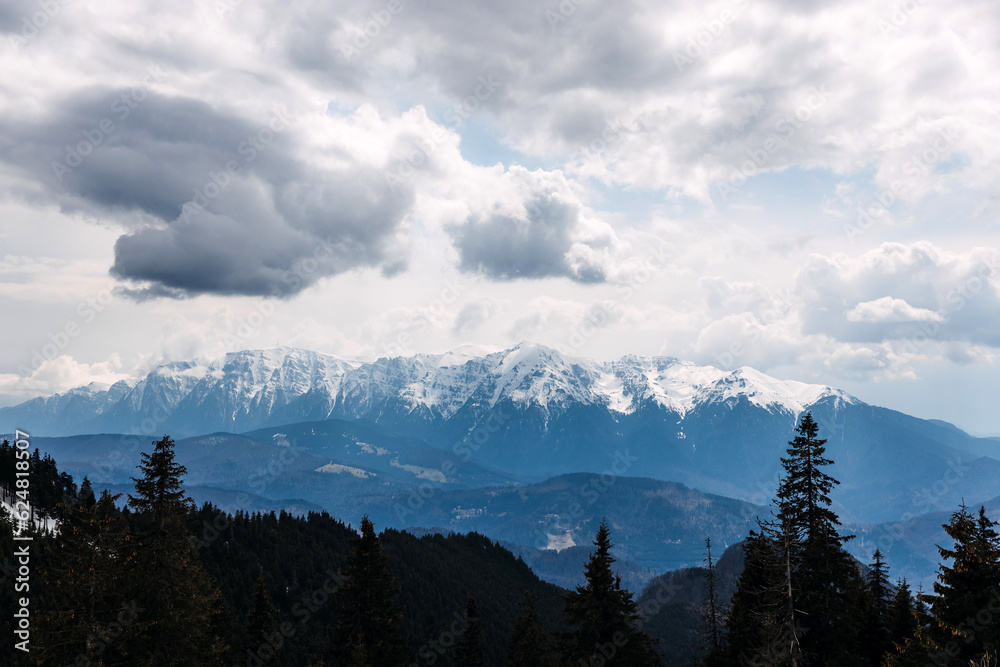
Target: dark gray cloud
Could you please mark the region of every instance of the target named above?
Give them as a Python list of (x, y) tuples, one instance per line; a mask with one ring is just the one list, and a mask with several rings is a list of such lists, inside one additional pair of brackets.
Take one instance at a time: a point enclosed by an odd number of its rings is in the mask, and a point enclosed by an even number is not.
[[(125, 292), (140, 298), (164, 296), (181, 297), (204, 293), (291, 296), (324, 277), (359, 267), (380, 267), (389, 274), (406, 265), (396, 239), (400, 222), (414, 200), (411, 187), (389, 187), (382, 170), (362, 163), (339, 168), (315, 167), (298, 157), (292, 119), (277, 112), (259, 124), (193, 99), (164, 97), (141, 87), (133, 90), (89, 90), (66, 99), (50, 117), (35, 123), (0, 122), (0, 135), (11, 148), (3, 159), (36, 181), (45, 184), (64, 208), (81, 208), (105, 218), (120, 218), (134, 229), (117, 240), (112, 275), (130, 282)], [(341, 152), (339, 161), (350, 163), (349, 155)]]
[(573, 236), (580, 223), (580, 206), (549, 194), (537, 193), (526, 204), (526, 217), (516, 217), (500, 212), (471, 215), (464, 224), (450, 228), (452, 239), (460, 255), (460, 269), (469, 272), (477, 272), (497, 280), (562, 276), (584, 283), (601, 282), (605, 280), (604, 270), (595, 264), (571, 261), (570, 252), (574, 242)]
[(35, 123), (0, 121), (0, 133), (13, 144), (5, 159), (44, 184), (66, 205), (89, 203), (99, 208), (139, 211), (168, 222), (181, 214), (182, 205), (193, 198), (195, 189), (203, 186), (213, 172), (224, 171), (227, 161), (238, 160), (246, 170), (259, 170), (266, 161), (274, 171), (290, 162), (283, 154), (287, 146), (276, 145), (251, 164), (240, 153), (240, 146), (261, 129), (236, 116), (194, 99), (160, 96), (141, 85), (129, 90), (100, 88), (81, 91), (59, 102), (50, 116)]

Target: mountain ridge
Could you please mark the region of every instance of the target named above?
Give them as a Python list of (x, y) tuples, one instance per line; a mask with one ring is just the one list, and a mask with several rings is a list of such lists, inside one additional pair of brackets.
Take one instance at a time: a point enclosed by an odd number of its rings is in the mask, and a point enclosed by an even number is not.
[(338, 417), (365, 418), (378, 403), (393, 402), (394, 409), (432, 419), (450, 419), (471, 401), (493, 408), (508, 399), (515, 407), (537, 406), (545, 413), (562, 410), (572, 404), (603, 407), (618, 415), (632, 415), (646, 408), (663, 409), (683, 416), (698, 405), (745, 396), (761, 407), (773, 406), (797, 415), (822, 398), (833, 396), (851, 404), (859, 401), (845, 392), (825, 385), (779, 380), (746, 366), (727, 372), (672, 357), (628, 355), (606, 362), (565, 355), (545, 346), (523, 342), (514, 347), (480, 356), (461, 351), (376, 359), (371, 362), (347, 361), (331, 355), (290, 347), (280, 347), (227, 353), (224, 358), (206, 363), (178, 361), (161, 364), (139, 380), (122, 380), (110, 386), (94, 384), (47, 396), (39, 397), (0, 410), (0, 429), (31, 428), (46, 436), (128, 431), (129, 418), (152, 415), (159, 425), (173, 426), (171, 415), (199, 412), (198, 428), (178, 431), (182, 436), (218, 430), (239, 431), (282, 423)]

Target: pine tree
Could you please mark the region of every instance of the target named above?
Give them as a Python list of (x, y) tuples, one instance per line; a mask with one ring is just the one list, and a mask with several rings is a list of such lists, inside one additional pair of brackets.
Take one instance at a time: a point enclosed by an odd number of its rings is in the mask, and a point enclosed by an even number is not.
[(402, 613), (396, 605), (398, 590), (386, 566), (388, 557), (382, 550), (373, 525), (366, 515), (361, 522), (361, 538), (355, 541), (346, 560), (346, 582), (339, 592), (343, 605), (334, 630), (334, 649), (342, 655), (363, 649), (367, 660), (373, 665), (392, 667), (405, 664), (406, 652), (405, 645), (399, 629)]
[(888, 613), (887, 628), (891, 642), (898, 649), (904, 645), (907, 639), (911, 639), (915, 636), (918, 629), (919, 621), (909, 585), (906, 580), (897, 581), (897, 590)]
[(40, 576), (46, 599), (38, 620), (38, 631), (34, 645), (39, 664), (122, 664), (130, 661), (127, 648), (135, 633), (134, 624), (144, 610), (127, 596), (127, 573), (135, 562), (127, 522), (114, 502), (121, 496), (105, 493), (89, 507), (86, 495), (78, 506), (61, 507), (58, 531), (46, 550)]
[(81, 484), (78, 496), (78, 504), (86, 509), (92, 508), (96, 502), (96, 498), (89, 478), (85, 476)]
[(810, 413), (806, 413), (799, 424), (796, 437), (788, 443), (787, 457), (781, 459), (786, 474), (779, 485), (777, 518), (783, 538), (788, 568), (792, 573), (791, 588), (794, 592), (794, 608), (806, 629), (801, 644), (807, 662), (830, 661), (845, 664), (857, 664), (861, 661), (857, 622), (862, 610), (857, 608), (863, 584), (854, 562), (842, 545), (854, 536), (839, 535), (840, 520), (831, 508), (830, 492), (839, 482), (820, 469), (834, 463), (824, 456), (826, 440), (817, 438), (819, 428)]
[(535, 606), (539, 597), (531, 592), (526, 592), (524, 597), (518, 604), (518, 613), (511, 631), (508, 647), (508, 664), (512, 667), (552, 667), (552, 662), (550, 658), (551, 646), (542, 626), (541, 620)]
[(564, 663), (575, 667), (580, 664), (601, 664), (644, 667), (660, 664), (660, 658), (654, 647), (654, 641), (640, 627), (641, 618), (630, 591), (621, 587), (621, 578), (613, 572), (611, 567), (615, 560), (610, 554), (611, 546), (610, 531), (605, 520), (601, 524), (594, 541), (595, 549), (585, 567), (586, 584), (564, 595), (564, 624), (570, 628), (561, 634), (561, 651)]
[(866, 577), (863, 599), (864, 619), (861, 629), (861, 645), (870, 665), (880, 665), (885, 655), (891, 652), (893, 646), (888, 626), (890, 615), (889, 587), (887, 569), (880, 550), (876, 549)]
[(980, 509), (978, 520), (974, 518), (963, 503), (943, 527), (948, 535), (955, 543), (952, 549), (937, 546), (942, 558), (951, 561), (951, 565), (941, 564), (939, 568), (938, 581), (934, 583), (935, 595), (928, 596), (934, 621), (931, 636), (943, 649), (941, 655), (952, 658), (957, 665), (980, 659), (986, 652), (1000, 650), (1000, 614), (991, 611), (1000, 605), (1000, 539), (995, 529), (996, 523), (986, 517), (984, 508)]
[(477, 607), (475, 598), (469, 594), (466, 610), (466, 626), (458, 641), (455, 654), (456, 658), (455, 663), (457, 667), (482, 667), (484, 663), (481, 632), (481, 621)]
[(246, 637), (246, 648), (249, 655), (256, 654), (267, 641), (267, 637), (275, 631), (276, 625), (275, 620), (276, 610), (268, 594), (262, 572), (256, 582), (252, 593), (251, 606), (245, 622)]
[[(716, 588), (716, 572), (711, 550), (711, 543), (710, 538), (706, 538), (706, 566), (705, 597), (702, 607), (702, 629), (704, 649), (711, 655), (717, 654), (721, 649), (721, 621), (723, 617)], [(705, 664), (715, 664), (710, 661)]]
[(144, 666), (188, 665), (195, 662), (201, 665), (216, 665), (227, 648), (218, 635), (222, 605), (221, 595), (192, 554), (187, 522), (194, 509), (193, 501), (186, 495), (181, 482), (187, 468), (175, 462), (174, 442), (168, 435), (155, 442), (152, 453), (142, 453), (139, 468), (141, 475), (134, 479), (136, 494), (129, 496), (129, 504), (135, 513), (136, 536), (133, 554), (134, 564), (130, 587), (143, 611), (136, 625), (139, 634), (132, 653), (135, 657), (134, 665)]
[(757, 664), (791, 665), (793, 657), (788, 639), (790, 630), (795, 628), (794, 619), (788, 619), (788, 605), (782, 551), (766, 526), (761, 524), (759, 531), (751, 531), (743, 545), (743, 569), (737, 582), (726, 619), (725, 641), (720, 652), (710, 653), (708, 657), (715, 662), (728, 665)]

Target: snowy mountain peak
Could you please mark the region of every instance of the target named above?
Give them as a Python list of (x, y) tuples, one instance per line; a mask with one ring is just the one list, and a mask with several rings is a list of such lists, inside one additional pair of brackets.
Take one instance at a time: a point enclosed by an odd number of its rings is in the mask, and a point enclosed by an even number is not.
[[(262, 425), (326, 419), (331, 417), (381, 419), (387, 415), (420, 421), (451, 420), (464, 411), (473, 415), (501, 404), (520, 410), (536, 410), (544, 423), (577, 407), (604, 410), (623, 417), (643, 409), (666, 410), (682, 418), (700, 405), (723, 403), (744, 397), (756, 406), (797, 414), (830, 394), (853, 403), (856, 399), (829, 387), (775, 379), (747, 366), (730, 372), (669, 357), (628, 355), (608, 362), (567, 355), (540, 344), (523, 342), (509, 349), (465, 346), (443, 353), (378, 359), (371, 362), (346, 361), (330, 355), (289, 347), (238, 351), (212, 361), (163, 363), (137, 382), (119, 382), (109, 388), (92, 385), (60, 396), (87, 394), (89, 400), (73, 414), (74, 422), (55, 429), (61, 432), (114, 431), (137, 417), (160, 413), (166, 423), (207, 432), (214, 430), (248, 430)], [(0, 410), (0, 426), (24, 414), (46, 414), (47, 423), (58, 422), (64, 400), (58, 395)]]
[(752, 368), (744, 366), (729, 373), (706, 388), (703, 401), (708, 402), (724, 401), (744, 396), (753, 404), (766, 408), (776, 407), (797, 414), (804, 412), (809, 406), (828, 396), (835, 396), (849, 403), (855, 403), (855, 399), (845, 392), (822, 385), (809, 384), (796, 381), (784, 381), (776, 379)]

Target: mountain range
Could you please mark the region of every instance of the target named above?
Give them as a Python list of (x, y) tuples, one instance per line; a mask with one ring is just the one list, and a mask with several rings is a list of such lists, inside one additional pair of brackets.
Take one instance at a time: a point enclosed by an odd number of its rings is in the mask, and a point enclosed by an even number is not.
[[(25, 430), (68, 471), (109, 487), (125, 486), (149, 440), (168, 432), (178, 439), (178, 458), (190, 468), (188, 482), (201, 500), (252, 507), (324, 508), (350, 521), (366, 510), (387, 525), (448, 531), (476, 530), (518, 546), (523, 557), (541, 563), (556, 553), (585, 550), (599, 512), (613, 512), (623, 533), (620, 554), (640, 576), (697, 563), (701, 539), (708, 535), (723, 545), (741, 539), (752, 518), (775, 496), (785, 449), (803, 412), (812, 412), (835, 465), (828, 471), (842, 483), (833, 491), (834, 510), (859, 533), (859, 546), (880, 545), (922, 572), (932, 566), (933, 522), (965, 501), (976, 504), (1000, 497), (1000, 441), (972, 436), (945, 422), (921, 419), (870, 404), (832, 387), (776, 379), (748, 367), (725, 371), (668, 357), (626, 356), (610, 362), (566, 355), (541, 345), (523, 343), (505, 351), (473, 348), (364, 362), (288, 347), (231, 353), (216, 361), (164, 363), (139, 380), (83, 387), (0, 409), (0, 431)], [(643, 535), (643, 526), (654, 526), (664, 534)], [(699, 520), (670, 524), (684, 513)], [(565, 564), (548, 563), (554, 574)], [(584, 508), (574, 517), (574, 502)]]
[(121, 381), (111, 386), (92, 385), (0, 409), (0, 430), (26, 429), (36, 435), (123, 434), (193, 436), (216, 432), (241, 433), (293, 423), (332, 419), (369, 421), (386, 432), (419, 439), (452, 455), (457, 470), (470, 464), (508, 476), (536, 481), (564, 473), (609, 471), (679, 482), (710, 492), (765, 505), (773, 495), (784, 449), (799, 416), (809, 409), (819, 424), (842, 484), (834, 498), (849, 521), (884, 521), (955, 505), (962, 498), (992, 498), (1000, 494), (1000, 441), (974, 437), (945, 422), (923, 420), (865, 403), (837, 388), (775, 379), (746, 366), (729, 372), (668, 357), (625, 356), (609, 363), (568, 356), (540, 345), (523, 343), (510, 349), (484, 353), (476, 348), (358, 362), (289, 347), (235, 352), (213, 362), (174, 362), (157, 367), (137, 382)]

